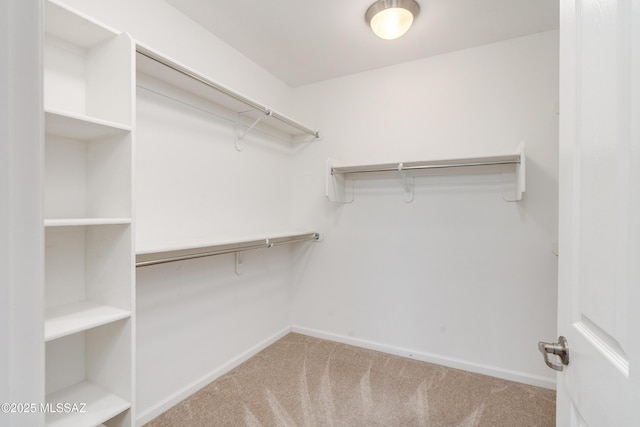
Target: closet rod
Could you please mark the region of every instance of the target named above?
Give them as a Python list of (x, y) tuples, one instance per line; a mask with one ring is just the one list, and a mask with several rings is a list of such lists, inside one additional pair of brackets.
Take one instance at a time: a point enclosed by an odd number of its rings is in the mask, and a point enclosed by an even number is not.
[(520, 155), (497, 156), (486, 160), (470, 159), (448, 160), (432, 161), (416, 162), (394, 163), (371, 165), (331, 167), (331, 175), (342, 174), (358, 173), (381, 172), (423, 170), (445, 168), (485, 166), (495, 165), (520, 164)]
[(270, 109), (220, 84), (194, 72), (147, 49), (137, 44), (136, 51), (142, 55), (206, 85), (250, 107), (274, 118), (300, 131), (313, 136), (317, 139), (321, 138), (318, 131), (310, 128), (288, 117)]
[(297, 243), (307, 241), (316, 241), (320, 239), (319, 233), (307, 233), (282, 237), (270, 238), (206, 246), (194, 248), (165, 251), (159, 252), (139, 254), (136, 255), (136, 267), (141, 267), (159, 264), (192, 259), (259, 249), (270, 248), (277, 245)]

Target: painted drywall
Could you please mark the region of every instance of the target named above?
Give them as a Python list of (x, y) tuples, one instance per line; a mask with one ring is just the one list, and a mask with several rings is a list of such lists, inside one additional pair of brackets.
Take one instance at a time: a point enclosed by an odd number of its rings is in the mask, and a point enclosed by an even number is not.
[[(41, 38), (41, 1), (9, 0), (0, 4), (0, 88), (0, 218), (0, 402), (16, 404), (41, 403), (44, 397), (44, 355), (42, 342), (44, 315), (42, 307), (38, 302), (43, 299), (44, 267), (44, 241), (41, 194), (41, 184), (43, 157), (43, 126), (41, 84), (42, 79)], [(8, 413), (4, 405), (0, 415), (0, 425), (11, 427), (40, 425), (44, 423), (44, 413)]]
[[(137, 103), (136, 224), (137, 248), (146, 251), (225, 241), (287, 229), (290, 214), (291, 144), (270, 140), (254, 134), (247, 136), (242, 153), (234, 148), (234, 127), (232, 123), (204, 112), (210, 105), (181, 92), (165, 87), (144, 76), (139, 76)], [(141, 268), (137, 272), (137, 383), (139, 412), (142, 417), (150, 416), (185, 397), (185, 392), (194, 390), (210, 381), (246, 351), (288, 328), (291, 290), (290, 248), (280, 247), (242, 254), (243, 274), (236, 275), (234, 254)]]
[[(557, 149), (558, 51), (558, 32), (547, 32), (315, 84), (296, 90), (301, 111), (314, 118), (325, 135), (322, 141), (298, 153), (295, 163), (293, 222), (301, 224), (311, 221), (325, 236), (324, 241), (314, 247), (313, 253), (296, 264), (292, 324), (299, 331), (549, 387), (553, 387), (554, 373), (543, 364), (536, 342), (556, 337), (556, 304), (557, 258), (551, 251), (557, 239)], [(500, 175), (454, 175), (416, 179), (414, 202), (404, 203), (400, 178), (356, 181), (355, 200), (350, 204), (330, 203), (324, 196), (326, 158), (331, 157), (349, 165), (477, 156), (514, 152), (521, 141), (527, 145), (527, 188), (523, 201), (506, 203), (501, 197)]]

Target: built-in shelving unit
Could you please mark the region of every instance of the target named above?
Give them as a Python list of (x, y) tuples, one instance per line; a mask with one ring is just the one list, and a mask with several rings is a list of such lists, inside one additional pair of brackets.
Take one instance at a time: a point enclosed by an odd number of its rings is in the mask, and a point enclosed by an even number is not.
[(145, 46), (137, 44), (137, 71), (169, 84), (174, 87), (208, 100), (226, 109), (230, 115), (227, 119), (235, 121), (236, 147), (240, 152), (243, 147), (243, 138), (254, 129), (259, 129), (279, 138), (293, 143), (314, 141), (320, 139), (320, 132), (232, 89), (225, 86), (192, 69)]
[(526, 166), (525, 145), (520, 143), (516, 152), (504, 154), (478, 157), (443, 159), (378, 164), (356, 165), (341, 165), (334, 159), (327, 160), (327, 170), (326, 193), (329, 200), (334, 202), (349, 203), (353, 201), (353, 180), (373, 176), (379, 178), (392, 176), (401, 178), (403, 186), (405, 202), (413, 201), (413, 177), (439, 173), (445, 170), (454, 170), (458, 173), (484, 173), (489, 172), (502, 174), (503, 188), (503, 198), (507, 201), (516, 201), (521, 200), (526, 188), (525, 174)]
[(54, 0), (45, 1), (44, 64), (45, 171), (44, 190), (45, 264), (45, 310), (46, 394), (47, 403), (86, 404), (81, 411), (53, 411), (46, 414), (46, 426), (130, 426), (134, 425), (133, 406), (133, 316), (134, 263), (132, 211), (133, 111), (135, 46), (130, 36), (112, 30)]

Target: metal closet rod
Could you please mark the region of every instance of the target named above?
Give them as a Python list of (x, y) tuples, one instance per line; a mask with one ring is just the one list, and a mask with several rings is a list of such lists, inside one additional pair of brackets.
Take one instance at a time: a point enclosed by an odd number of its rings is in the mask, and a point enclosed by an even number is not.
[(310, 128), (294, 120), (252, 100), (220, 84), (181, 66), (161, 56), (138, 45), (135, 50), (142, 55), (174, 70), (180, 73), (204, 84), (252, 108), (281, 121), (305, 133), (313, 136), (317, 139), (321, 138), (319, 132)]
[(470, 167), (495, 165), (520, 164), (520, 154), (515, 155), (499, 156), (486, 160), (466, 159), (460, 159), (459, 161), (451, 160), (443, 160), (416, 162), (393, 163), (373, 165), (335, 167), (331, 168), (331, 175), (341, 174), (358, 173), (403, 171), (422, 170), (459, 167)]
[(228, 243), (203, 247), (143, 254), (136, 255), (136, 267), (141, 267), (172, 262), (199, 258), (259, 249), (270, 248), (276, 246), (320, 239), (320, 235), (316, 232), (282, 237), (269, 238), (233, 243)]

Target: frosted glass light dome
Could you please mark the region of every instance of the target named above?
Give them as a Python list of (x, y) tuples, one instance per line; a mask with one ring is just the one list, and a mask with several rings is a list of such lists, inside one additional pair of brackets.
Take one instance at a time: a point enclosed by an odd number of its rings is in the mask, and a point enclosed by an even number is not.
[(379, 37), (383, 39), (390, 40), (395, 39), (405, 34), (411, 26), (415, 17), (419, 12), (420, 8), (415, 0), (379, 0), (370, 6), (365, 14), (365, 21), (370, 25), (373, 32)]

